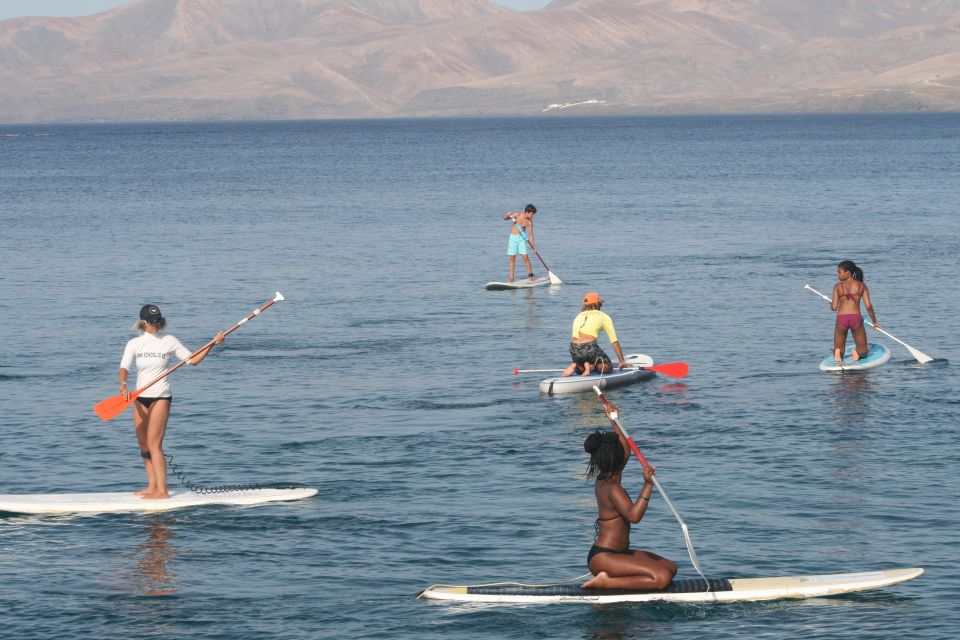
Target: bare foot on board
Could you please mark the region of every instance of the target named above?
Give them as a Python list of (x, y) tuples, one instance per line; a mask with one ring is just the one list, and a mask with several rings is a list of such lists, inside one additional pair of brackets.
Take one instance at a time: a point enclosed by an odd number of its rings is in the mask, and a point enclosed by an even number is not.
[(605, 572), (601, 572), (580, 586), (583, 589), (603, 589), (608, 587), (606, 586), (609, 580), (609, 575)]

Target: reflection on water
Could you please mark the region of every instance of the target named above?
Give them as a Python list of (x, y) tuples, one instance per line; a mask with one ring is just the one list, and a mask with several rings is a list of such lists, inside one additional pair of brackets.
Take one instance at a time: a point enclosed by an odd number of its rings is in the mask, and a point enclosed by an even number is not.
[(173, 536), (172, 529), (157, 516), (147, 516), (144, 530), (147, 535), (147, 540), (135, 548), (134, 555), (137, 561), (133, 578), (133, 585), (138, 593), (148, 596), (162, 596), (173, 595), (178, 591), (176, 577), (170, 570), (168, 564), (176, 552), (170, 541)]
[(670, 382), (655, 386), (656, 397), (659, 401), (665, 404), (681, 405), (692, 404), (692, 400), (688, 398), (688, 385), (681, 382)]
[[(576, 426), (581, 427), (588, 427), (593, 429), (609, 427), (609, 422), (605, 415), (602, 404), (595, 392), (591, 391), (589, 392), (577, 393), (573, 402), (573, 408), (580, 417), (576, 422)], [(605, 392), (611, 402), (616, 405), (618, 393)]]
[(507, 292), (512, 298), (516, 311), (515, 317), (521, 322), (526, 329), (535, 330), (540, 326), (540, 321), (537, 309), (536, 300), (536, 293), (534, 289), (520, 289)]
[(849, 372), (835, 376), (834, 392), (831, 396), (830, 400), (836, 419), (836, 424), (841, 427), (860, 427), (863, 423), (867, 408), (867, 399), (870, 389), (870, 374), (866, 372)]
[(620, 640), (657, 637), (664, 628), (664, 623), (671, 620), (704, 618), (708, 613), (709, 609), (699, 605), (681, 605), (670, 603), (644, 603), (615, 606), (597, 606), (593, 608), (590, 615), (585, 617), (582, 637), (591, 640)]

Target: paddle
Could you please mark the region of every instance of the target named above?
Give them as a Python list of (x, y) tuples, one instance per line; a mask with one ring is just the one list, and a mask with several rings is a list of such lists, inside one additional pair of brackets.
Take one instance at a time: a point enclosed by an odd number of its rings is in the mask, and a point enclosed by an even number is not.
[[(680, 525), (683, 533), (691, 562), (694, 568), (707, 583), (707, 588), (709, 592), (709, 582), (701, 568), (686, 524), (670, 500), (656, 476), (651, 477), (656, 488)], [(650, 466), (635, 442), (623, 426), (616, 411), (611, 411), (609, 416), (623, 434), (628, 444), (640, 463), (645, 468)], [(612, 409), (612, 407), (598, 386), (593, 387), (605, 409)]]
[(514, 226), (523, 240), (524, 240), (541, 262), (548, 273), (551, 284), (556, 285), (564, 284), (550, 269), (543, 259), (524, 233), (522, 228), (514, 222)]
[[(927, 363), (933, 361), (934, 359), (897, 338), (864, 318), (865, 323), (875, 330), (885, 335), (891, 339), (905, 347), (918, 362), (922, 363)], [(832, 304), (832, 299), (818, 291), (807, 283), (804, 288), (819, 296), (828, 302)]]
[[(142, 387), (130, 393), (129, 398), (125, 399), (122, 394), (104, 399), (94, 406), (95, 413), (104, 421), (110, 420), (121, 413), (144, 391), (156, 383), (174, 372), (202, 351), (214, 344), (213, 339), (176, 365), (155, 378)], [(228, 335), (275, 303), (286, 298), (277, 290), (274, 298), (253, 311), (228, 329), (223, 332), (224, 336)]]
[[(675, 362), (673, 363), (666, 363), (661, 365), (645, 366), (628, 366), (624, 368), (629, 368), (645, 370), (650, 370), (661, 373), (670, 377), (682, 378), (687, 376), (688, 372), (688, 367), (687, 363), (681, 362)], [(515, 376), (524, 373), (557, 372), (565, 371), (563, 369), (536, 369), (522, 370), (516, 367), (513, 372)]]

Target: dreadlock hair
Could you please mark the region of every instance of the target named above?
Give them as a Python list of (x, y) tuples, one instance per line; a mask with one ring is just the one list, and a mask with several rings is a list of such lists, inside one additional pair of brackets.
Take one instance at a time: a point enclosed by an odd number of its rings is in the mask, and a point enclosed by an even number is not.
[(863, 282), (864, 276), (862, 269), (857, 266), (852, 260), (843, 260), (837, 267), (850, 273), (855, 281)]
[(622, 471), (626, 463), (625, 452), (616, 433), (609, 431), (602, 431), (598, 430), (589, 435), (584, 442), (584, 450), (590, 454), (590, 461), (585, 476), (588, 480), (593, 478), (604, 480)]

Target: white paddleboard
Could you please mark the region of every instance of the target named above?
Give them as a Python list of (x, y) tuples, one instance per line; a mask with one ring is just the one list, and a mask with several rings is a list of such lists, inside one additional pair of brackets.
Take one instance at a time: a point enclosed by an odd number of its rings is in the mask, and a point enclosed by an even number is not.
[(881, 366), (890, 360), (891, 354), (889, 350), (885, 345), (878, 343), (868, 344), (868, 355), (854, 362), (850, 356), (856, 346), (852, 344), (848, 346), (841, 362), (837, 362), (832, 355), (821, 361), (819, 368), (822, 371), (850, 371), (865, 370)]
[(513, 282), (488, 282), (485, 286), (485, 290), (506, 290), (531, 288), (550, 284), (550, 280), (549, 276), (544, 276), (533, 279), (525, 278), (518, 279)]
[(653, 359), (644, 354), (626, 354), (624, 360), (628, 366), (622, 370), (601, 374), (595, 373), (585, 376), (577, 375), (546, 378), (539, 383), (539, 390), (548, 395), (592, 391), (594, 385), (604, 389), (620, 386), (654, 378), (657, 373), (641, 368), (654, 365)]
[(161, 511), (201, 505), (254, 505), (268, 502), (298, 500), (314, 496), (319, 492), (313, 488), (264, 488), (228, 491), (206, 494), (200, 494), (187, 490), (173, 490), (167, 499), (154, 500), (141, 498), (130, 492), (100, 493), (0, 495), (0, 511), (24, 514), (83, 513), (129, 512), (140, 511)]
[(924, 573), (922, 568), (903, 568), (869, 572), (788, 577), (710, 579), (710, 591), (703, 579), (675, 580), (666, 590), (654, 592), (615, 589), (607, 590), (595, 589), (585, 590), (574, 584), (539, 586), (503, 585), (481, 586), (432, 586), (417, 596), (429, 599), (465, 602), (537, 604), (535, 603), (580, 603), (661, 602), (698, 603), (756, 601), (792, 598), (806, 598), (830, 596), (881, 588), (916, 578)]

